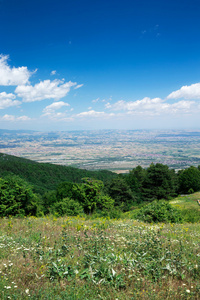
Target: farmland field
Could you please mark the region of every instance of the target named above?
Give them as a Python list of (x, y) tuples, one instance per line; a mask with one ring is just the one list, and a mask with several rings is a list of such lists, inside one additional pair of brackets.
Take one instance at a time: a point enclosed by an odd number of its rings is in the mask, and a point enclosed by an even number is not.
[(47, 162), (55, 164), (70, 166), (91, 170), (107, 169), (119, 173), (125, 173), (139, 165), (146, 168), (152, 163), (161, 163), (177, 170), (187, 168), (192, 165), (197, 167), (200, 163), (200, 155), (199, 151), (200, 145), (200, 131), (178, 130), (165, 131), (135, 130), (102, 130), (96, 131), (42, 132), (4, 131), (0, 131), (0, 152), (26, 158), (40, 162)]

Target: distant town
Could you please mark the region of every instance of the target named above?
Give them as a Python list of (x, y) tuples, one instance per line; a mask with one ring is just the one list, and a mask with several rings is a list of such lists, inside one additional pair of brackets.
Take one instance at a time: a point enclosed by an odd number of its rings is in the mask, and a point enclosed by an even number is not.
[(158, 131), (138, 130), (112, 130), (90, 131), (47, 132), (2, 130), (0, 132), (0, 152), (25, 158), (40, 162), (50, 163), (76, 167), (89, 170), (95, 170), (106, 169), (118, 173), (125, 173), (137, 166), (147, 167), (152, 163), (160, 163), (168, 165), (169, 167), (177, 170), (187, 168), (192, 165), (196, 166), (200, 165), (200, 130), (193, 131), (185, 130)]

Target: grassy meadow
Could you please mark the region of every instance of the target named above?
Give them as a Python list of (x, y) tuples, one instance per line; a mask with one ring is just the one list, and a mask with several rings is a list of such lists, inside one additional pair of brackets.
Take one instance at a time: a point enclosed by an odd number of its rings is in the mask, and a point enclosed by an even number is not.
[[(125, 214), (123, 219), (112, 219), (85, 217), (63, 217), (57, 218), (53, 216), (44, 217), (6, 218), (0, 219), (0, 283), (1, 299), (97, 299), (109, 299), (113, 300), (120, 299), (200, 299), (200, 223), (166, 224), (162, 223), (154, 224), (148, 224), (131, 219)], [(200, 198), (200, 192), (192, 195), (184, 196), (172, 200), (171, 204), (185, 210), (199, 209), (196, 200)]]

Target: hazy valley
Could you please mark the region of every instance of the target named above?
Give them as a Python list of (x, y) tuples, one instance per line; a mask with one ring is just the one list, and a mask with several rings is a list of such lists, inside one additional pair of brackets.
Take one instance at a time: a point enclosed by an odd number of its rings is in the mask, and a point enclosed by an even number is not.
[(0, 152), (41, 162), (50, 162), (50, 163), (76, 167), (90, 170), (107, 169), (118, 173), (123, 172), (127, 172), (138, 165), (144, 167), (148, 167), (152, 162), (166, 164), (171, 168), (177, 169), (184, 169), (192, 165), (197, 167), (200, 163), (200, 131), (191, 131), (175, 130), (171, 131), (119, 130), (86, 131), (50, 132), (19, 131), (0, 130)]

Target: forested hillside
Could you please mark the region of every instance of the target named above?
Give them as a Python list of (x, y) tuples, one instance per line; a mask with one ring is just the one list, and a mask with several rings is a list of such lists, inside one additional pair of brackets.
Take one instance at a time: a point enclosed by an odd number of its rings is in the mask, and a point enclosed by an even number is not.
[(54, 214), (58, 216), (62, 216), (66, 215), (73, 216), (84, 214), (89, 215), (107, 216), (113, 218), (121, 217), (124, 212), (133, 211), (132, 217), (149, 222), (165, 221), (174, 222), (181, 222), (183, 216), (176, 208), (172, 208), (168, 201), (181, 194), (189, 194), (200, 191), (200, 167), (197, 168), (192, 166), (185, 170), (181, 170), (177, 173), (166, 165), (158, 163), (152, 164), (146, 169), (139, 166), (133, 169), (127, 174), (122, 174), (118, 175), (108, 171), (88, 171), (75, 168), (50, 164), (33, 162), (29, 160), (8, 155), (0, 154), (0, 216), (5, 217), (11, 215), (15, 216), (36, 215)]
[(96, 171), (90, 171), (71, 167), (67, 166), (63, 166), (55, 165), (47, 163), (38, 163), (30, 160), (9, 155), (0, 153), (0, 177), (3, 177), (7, 175), (12, 174), (17, 175), (24, 179), (28, 182), (33, 185), (34, 191), (37, 193), (42, 194), (47, 191), (56, 189), (57, 185), (62, 182), (66, 181), (80, 183), (82, 178), (86, 177), (90, 177), (95, 179), (102, 180), (104, 183), (112, 178), (117, 176), (116, 174), (106, 170)]

